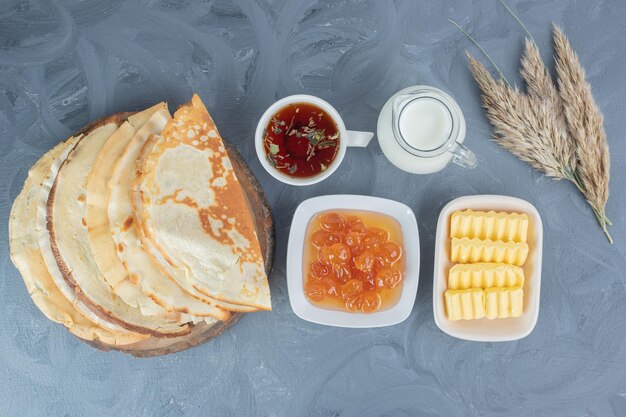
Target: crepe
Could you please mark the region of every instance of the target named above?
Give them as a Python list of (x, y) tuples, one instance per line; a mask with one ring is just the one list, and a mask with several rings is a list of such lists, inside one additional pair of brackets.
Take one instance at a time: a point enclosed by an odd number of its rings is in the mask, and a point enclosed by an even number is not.
[(130, 331), (114, 332), (99, 326), (84, 315), (64, 296), (54, 282), (47, 269), (38, 242), (36, 227), (37, 202), (42, 183), (48, 174), (54, 161), (73, 146), (78, 138), (73, 137), (60, 143), (40, 158), (30, 170), (22, 191), (14, 201), (10, 216), (9, 227), (10, 252), (12, 261), (21, 274), (32, 300), (42, 313), (51, 320), (65, 326), (71, 333), (84, 340), (97, 341), (109, 345), (126, 345), (138, 342), (148, 337)]
[(47, 226), (47, 202), (49, 194), (59, 169), (61, 165), (78, 141), (82, 139), (84, 135), (80, 134), (67, 140), (72, 144), (65, 149), (61, 153), (52, 163), (46, 177), (39, 188), (36, 205), (36, 216), (35, 221), (37, 237), (39, 248), (46, 267), (53, 281), (56, 286), (66, 299), (91, 321), (108, 330), (114, 332), (126, 332), (126, 329), (99, 316), (90, 309), (79, 299), (71, 286), (65, 281), (54, 256), (51, 249), (50, 235)]
[(163, 314), (163, 308), (144, 293), (139, 286), (130, 279), (125, 269), (117, 256), (117, 248), (112, 236), (107, 212), (108, 196), (108, 183), (112, 175), (113, 168), (132, 138), (157, 111), (165, 112), (169, 117), (166, 104), (162, 102), (150, 108), (131, 116), (109, 137), (100, 150), (87, 177), (85, 222), (87, 229), (89, 243), (94, 260), (102, 276), (112, 288), (113, 292), (129, 305), (139, 308), (144, 315), (158, 315)]
[[(115, 295), (102, 276), (92, 256), (85, 225), (85, 186), (88, 174), (99, 151), (108, 138), (117, 130), (124, 120), (120, 115), (109, 117), (87, 131), (78, 141), (72, 150), (61, 163), (54, 180), (48, 180), (43, 188), (39, 217), (43, 219), (43, 228), (39, 227), (40, 246), (47, 266), (58, 286), (60, 281), (65, 281), (75, 293), (77, 298), (101, 318), (119, 327), (140, 333), (163, 337), (176, 336), (189, 333), (189, 325), (180, 322), (180, 314), (170, 314), (166, 313), (162, 316), (144, 316), (139, 309), (126, 304), (122, 299)], [(49, 185), (49, 195), (45, 195)]]
[[(199, 300), (210, 305), (214, 305), (223, 310), (241, 313), (245, 313), (257, 311), (258, 309), (253, 307), (234, 304), (213, 298), (197, 290), (186, 277), (187, 273), (184, 269), (179, 269), (173, 266), (164, 259), (159, 251), (151, 245), (147, 244), (147, 238), (141, 225), (141, 219), (139, 210), (141, 194), (135, 189), (139, 180), (140, 169), (138, 168), (137, 173), (131, 194), (131, 201), (133, 214), (133, 218), (136, 232), (140, 237), (144, 251), (148, 254), (152, 264), (164, 275), (168, 277), (175, 282), (187, 293)], [(148, 154), (153, 145), (156, 137), (150, 137), (143, 146), (138, 162), (143, 159), (143, 155)]]
[(269, 287), (264, 269), (264, 262), (255, 230), (252, 216), (220, 136), (212, 119), (198, 96), (194, 95), (191, 102), (182, 106), (160, 135), (149, 142), (138, 163), (140, 175), (135, 185), (134, 214), (142, 242), (155, 261), (183, 287), (189, 286), (208, 297), (228, 304), (228, 310), (245, 311), (249, 308), (271, 310)]
[(168, 310), (186, 313), (198, 317), (206, 317), (205, 322), (214, 323), (215, 319), (228, 320), (230, 316), (228, 312), (218, 308), (214, 304), (202, 302), (185, 291), (172, 280), (160, 272), (152, 263), (148, 255), (144, 252), (134, 224), (130, 195), (132, 185), (136, 175), (136, 161), (146, 140), (152, 135), (160, 132), (171, 117), (166, 107), (162, 106), (154, 113), (142, 128), (138, 130), (119, 158), (116, 157), (116, 161), (111, 173), (109, 184), (108, 219), (107, 223), (110, 227), (108, 238), (114, 250), (113, 255), (127, 273), (127, 279), (117, 282), (117, 288), (124, 283), (133, 283), (142, 290), (146, 297)]

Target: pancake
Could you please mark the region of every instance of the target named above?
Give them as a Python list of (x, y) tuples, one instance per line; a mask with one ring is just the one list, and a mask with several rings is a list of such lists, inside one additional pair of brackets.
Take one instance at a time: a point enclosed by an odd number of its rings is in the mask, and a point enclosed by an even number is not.
[(66, 327), (71, 333), (84, 340), (94, 341), (113, 346), (117, 346), (133, 344), (148, 337), (130, 331), (114, 332), (99, 326), (82, 314), (78, 310), (61, 292), (54, 282), (47, 269), (38, 242), (36, 227), (36, 216), (38, 199), (42, 183), (50, 171), (52, 164), (58, 157), (75, 144), (77, 138), (73, 137), (58, 144), (39, 159), (30, 170), (22, 190), (15, 200), (10, 214), (9, 229), (10, 253), (12, 261), (21, 274), (32, 300), (42, 313), (53, 322), (59, 323)]
[(52, 252), (50, 236), (47, 226), (47, 202), (49, 194), (59, 169), (61, 165), (78, 141), (82, 139), (84, 135), (80, 134), (67, 140), (72, 143), (52, 162), (49, 172), (39, 188), (37, 199), (37, 203), (35, 223), (38, 242), (41, 253), (46, 267), (54, 283), (66, 299), (91, 321), (108, 330), (114, 332), (128, 332), (126, 329), (101, 317), (95, 313), (80, 300), (78, 298), (72, 287), (65, 281), (54, 256)]
[(92, 256), (84, 221), (85, 209), (85, 186), (90, 169), (99, 151), (108, 138), (113, 134), (124, 121), (123, 117), (114, 115), (88, 130), (78, 141), (72, 150), (62, 162), (52, 183), (45, 204), (45, 226), (47, 230), (48, 239), (42, 238), (46, 230), (40, 230), (40, 245), (49, 270), (56, 264), (57, 270), (52, 274), (53, 278), (62, 278), (73, 290), (77, 298), (102, 319), (122, 328), (139, 333), (163, 337), (177, 336), (189, 333), (190, 326), (180, 321), (180, 314), (166, 314), (162, 316), (144, 316), (139, 309), (127, 304), (111, 290), (102, 276)]
[(184, 288), (189, 285), (201, 294), (229, 305), (228, 310), (247, 312), (249, 308), (271, 310), (269, 287), (264, 269), (264, 261), (254, 226), (253, 218), (217, 128), (199, 97), (194, 95), (191, 102), (181, 106), (159, 136), (148, 142), (137, 165), (140, 173), (135, 185), (134, 214), (142, 242), (155, 261)]
[(133, 182), (136, 175), (136, 161), (146, 140), (152, 135), (160, 133), (165, 125), (171, 118), (167, 108), (163, 107), (153, 114), (143, 127), (139, 129), (125, 149), (122, 155), (116, 160), (108, 186), (109, 193), (108, 216), (110, 227), (110, 238), (116, 251), (115, 256), (128, 274), (127, 281), (133, 283), (143, 290), (145, 296), (168, 310), (184, 313), (199, 317), (206, 317), (207, 323), (214, 323), (215, 319), (228, 320), (231, 315), (226, 311), (222, 310), (211, 304), (202, 302), (187, 293), (171, 279), (160, 272), (152, 263), (150, 258), (144, 251), (134, 225), (130, 195)]
[(116, 246), (111, 234), (111, 230), (107, 212), (108, 196), (108, 183), (112, 175), (113, 168), (126, 147), (137, 131), (141, 129), (155, 112), (163, 111), (169, 116), (166, 104), (162, 102), (150, 108), (129, 117), (105, 142), (94, 161), (87, 179), (85, 220), (90, 248), (95, 262), (102, 276), (120, 298), (129, 305), (140, 309), (143, 315), (160, 315), (164, 313), (163, 308), (142, 292), (140, 287), (130, 280), (126, 271), (117, 256)]
[[(202, 302), (214, 305), (223, 310), (244, 313), (258, 311), (258, 309), (253, 307), (234, 304), (230, 303), (210, 297), (194, 288), (189, 280), (185, 279), (187, 273), (183, 270), (175, 271), (176, 268), (169, 264), (162, 256), (152, 245), (146, 244), (147, 239), (141, 226), (140, 212), (136, 208), (140, 206), (140, 193), (135, 191), (139, 178), (139, 168), (135, 177), (135, 183), (131, 192), (131, 200), (135, 229), (140, 237), (144, 251), (148, 254), (154, 266), (164, 275), (168, 277), (179, 285), (184, 291)], [(138, 161), (143, 159), (143, 155), (149, 152), (157, 137), (150, 137), (143, 146)]]

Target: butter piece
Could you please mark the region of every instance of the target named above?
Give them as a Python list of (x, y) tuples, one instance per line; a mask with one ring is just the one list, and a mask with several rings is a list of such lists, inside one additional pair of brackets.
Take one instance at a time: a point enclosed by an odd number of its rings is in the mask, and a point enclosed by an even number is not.
[(444, 294), (445, 303), (447, 315), (450, 320), (458, 320), (462, 319), (466, 320), (483, 318), (485, 315), (485, 308), (484, 293), (482, 289), (472, 288), (473, 289), (459, 290), (446, 290)]
[(495, 287), (483, 289), (479, 288), (473, 288), (458, 290), (447, 289), (444, 294), (445, 305), (447, 317), (452, 321), (478, 319), (485, 317), (489, 319), (502, 318), (517, 317), (521, 316), (523, 309), (523, 289), (519, 286), (511, 287)]
[(523, 286), (524, 282), (524, 272), (521, 267), (502, 263), (475, 263), (473, 264), (456, 264), (450, 269), (448, 277), (448, 288), (454, 290), (473, 288), (482, 288)]
[(527, 214), (523, 213), (510, 213), (490, 211), (489, 212), (468, 210), (452, 212), (450, 227), (450, 238), (477, 238), (482, 240), (503, 241), (526, 242), (527, 238), (529, 221)]
[(488, 288), (484, 290), (485, 308), (485, 316), (489, 319), (499, 318), (518, 317), (523, 313), (523, 289), (518, 286), (514, 287), (497, 288)]
[(528, 244), (524, 242), (481, 240), (477, 238), (451, 238), (451, 261), (455, 263), (471, 263), (484, 262), (507, 263), (518, 266), (522, 266), (526, 260), (529, 250)]

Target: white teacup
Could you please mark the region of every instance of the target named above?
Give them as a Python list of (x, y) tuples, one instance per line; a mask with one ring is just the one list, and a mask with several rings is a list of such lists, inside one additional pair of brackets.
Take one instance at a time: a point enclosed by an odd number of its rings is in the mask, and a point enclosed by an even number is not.
[[(258, 158), (265, 170), (275, 178), (285, 183), (298, 186), (312, 185), (325, 179), (331, 175), (338, 167), (341, 163), (345, 155), (347, 147), (366, 147), (374, 136), (372, 132), (364, 132), (347, 130), (343, 121), (336, 109), (327, 102), (315, 96), (300, 94), (286, 97), (277, 101), (268, 108), (261, 117), (258, 123), (255, 134), (255, 146)], [(263, 141), (266, 128), (272, 116), (285, 106), (294, 103), (310, 103), (324, 110), (333, 120), (338, 128), (339, 136), (339, 149), (335, 157), (327, 169), (314, 176), (301, 178), (290, 176), (278, 170), (268, 162), (265, 151), (263, 147)]]

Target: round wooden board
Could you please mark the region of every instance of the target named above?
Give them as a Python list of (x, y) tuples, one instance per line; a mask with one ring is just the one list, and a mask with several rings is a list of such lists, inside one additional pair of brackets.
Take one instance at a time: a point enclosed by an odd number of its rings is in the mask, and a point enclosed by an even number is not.
[[(268, 278), (270, 275), (274, 250), (274, 229), (269, 204), (259, 182), (247, 165), (245, 161), (233, 145), (224, 142), (234, 170), (245, 193), (247, 202), (254, 219), (256, 231), (265, 261), (265, 268)], [(133, 344), (122, 346), (115, 346), (96, 341), (80, 340), (96, 348), (104, 351), (115, 350), (130, 354), (137, 357), (150, 357), (175, 353), (202, 344), (220, 335), (238, 321), (245, 313), (233, 313), (230, 320), (212, 325), (201, 323), (193, 326), (191, 331), (188, 335), (172, 338), (161, 338), (151, 337)]]

